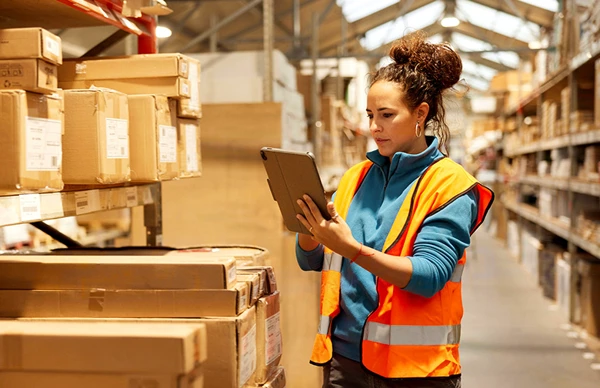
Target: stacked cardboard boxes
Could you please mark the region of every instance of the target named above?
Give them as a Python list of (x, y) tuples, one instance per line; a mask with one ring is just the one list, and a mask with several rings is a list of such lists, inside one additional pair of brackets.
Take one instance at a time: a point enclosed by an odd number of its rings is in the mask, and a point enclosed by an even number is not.
[(201, 172), (200, 129), (201, 108), (200, 101), (200, 65), (198, 61), (180, 54), (153, 54), (121, 57), (97, 58), (89, 58), (66, 60), (59, 72), (59, 84), (62, 88), (75, 91), (105, 90), (109, 89), (123, 93), (128, 96), (129, 113), (126, 117), (130, 124), (131, 164), (130, 180), (139, 182), (158, 181), (199, 176)]
[[(2, 289), (0, 293), (0, 317), (50, 321), (75, 319), (96, 322), (140, 322), (155, 321), (173, 324), (204, 324), (207, 331), (207, 357), (203, 370), (205, 387), (234, 388), (267, 384), (271, 379), (280, 380), (278, 368), (282, 352), (279, 304), (279, 292), (272, 267), (264, 266), (268, 251), (258, 247), (226, 247), (222, 246), (177, 250), (164, 248), (154, 249), (149, 248), (60, 250), (49, 256), (25, 256), (17, 261), (8, 257), (0, 261)], [(12, 280), (4, 282), (9, 276)]]
[(3, 150), (0, 160), (0, 191), (5, 193), (51, 191), (57, 191), (63, 189), (62, 170), (62, 136), (64, 132), (64, 106), (63, 99), (57, 88), (57, 68), (62, 62), (61, 38), (39, 28), (0, 30), (0, 116), (3, 122), (0, 132), (0, 146)]
[(8, 388), (27, 387), (66, 388), (106, 388), (156, 387), (175, 388), (202, 388), (207, 351), (206, 346), (207, 342), (206, 327), (200, 323), (185, 325), (171, 325), (163, 323), (140, 323), (46, 322), (1, 321), (0, 326), (0, 352), (5, 355), (0, 362), (0, 386)]

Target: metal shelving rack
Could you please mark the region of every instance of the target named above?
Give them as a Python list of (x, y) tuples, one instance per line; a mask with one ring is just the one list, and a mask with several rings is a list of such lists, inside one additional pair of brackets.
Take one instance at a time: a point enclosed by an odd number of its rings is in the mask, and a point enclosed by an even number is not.
[[(515, 182), (520, 196), (523, 192), (523, 185), (554, 189), (567, 192), (569, 203), (572, 207), (577, 194), (583, 194), (597, 198), (600, 205), (600, 182), (583, 181), (577, 178), (577, 155), (575, 147), (600, 143), (600, 128), (582, 132), (574, 131), (578, 128), (569, 128), (569, 133), (552, 139), (542, 140), (512, 148), (505, 146), (504, 157), (512, 158), (535, 153), (537, 162), (542, 160), (543, 152), (558, 149), (567, 149), (571, 164), (570, 178), (541, 177), (533, 175), (520, 176)], [(594, 63), (600, 56), (600, 44), (596, 43), (587, 51), (575, 54), (565, 67), (554, 74), (542, 85), (505, 113), (506, 116), (517, 116), (520, 130), (524, 113), (528, 112), (541, 118), (541, 104), (550, 95), (560, 93), (560, 89), (566, 86), (570, 88), (570, 113), (579, 110), (579, 81), (585, 78), (589, 81), (589, 74), (594, 71)], [(575, 253), (580, 249), (600, 259), (600, 241), (593, 241), (586, 239), (578, 233), (575, 224), (575, 218), (573, 213), (569, 224), (556, 219), (542, 217), (536, 207), (503, 199), (504, 210), (516, 214), (520, 232), (525, 219), (537, 225), (537, 236), (541, 236), (543, 229), (566, 241), (568, 252)], [(570, 318), (573, 322), (576, 293), (577, 270), (575, 270), (577, 263), (576, 255), (571, 254), (571, 267)]]
[[(67, 246), (81, 245), (45, 223), (46, 220), (110, 210), (144, 206), (144, 223), (146, 228), (148, 245), (162, 245), (162, 216), (161, 183), (140, 184), (129, 183), (125, 185), (89, 187), (73, 189), (68, 188), (62, 192), (26, 194), (0, 196), (0, 227), (22, 223), (30, 223)], [(0, 2), (0, 28), (41, 27), (47, 29), (60, 29), (109, 25), (117, 27), (117, 31), (88, 51), (85, 55), (96, 55), (131, 33), (138, 36), (138, 53), (143, 54), (157, 53), (156, 26), (156, 17), (144, 14), (138, 18), (128, 18), (122, 15), (122, 0), (11, 0)]]

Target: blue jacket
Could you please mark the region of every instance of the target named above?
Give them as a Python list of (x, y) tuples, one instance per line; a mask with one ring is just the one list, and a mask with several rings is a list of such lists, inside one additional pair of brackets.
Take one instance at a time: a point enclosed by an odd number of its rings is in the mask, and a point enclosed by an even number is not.
[[(438, 149), (438, 139), (428, 136), (428, 148), (419, 154), (396, 153), (391, 161), (386, 157), (381, 156), (377, 150), (369, 152), (367, 156), (374, 164), (351, 202), (346, 220), (355, 239), (366, 246), (381, 251), (388, 233), (411, 186), (432, 162), (444, 156)], [(475, 223), (477, 215), (477, 201), (472, 191), (454, 201), (442, 210), (427, 218), (415, 241), (413, 257), (408, 258), (412, 261), (413, 271), (411, 279), (405, 290), (429, 298), (442, 289), (450, 278), (456, 264), (470, 243), (470, 231)], [(374, 275), (357, 265), (352, 265), (346, 258), (342, 265), (340, 313), (333, 321), (332, 336), (334, 352), (359, 362), (362, 329), (369, 313), (377, 308), (376, 280)], [(323, 263), (323, 246), (309, 252), (305, 251), (297, 244), (296, 253), (298, 264), (305, 271), (320, 271)]]

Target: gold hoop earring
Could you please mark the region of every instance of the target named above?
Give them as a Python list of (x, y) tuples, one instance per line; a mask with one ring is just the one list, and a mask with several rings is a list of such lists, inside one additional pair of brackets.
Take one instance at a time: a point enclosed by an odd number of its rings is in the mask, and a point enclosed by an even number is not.
[(416, 122), (415, 133), (416, 137), (419, 138), (421, 137), (422, 133), (419, 123), (420, 122)]

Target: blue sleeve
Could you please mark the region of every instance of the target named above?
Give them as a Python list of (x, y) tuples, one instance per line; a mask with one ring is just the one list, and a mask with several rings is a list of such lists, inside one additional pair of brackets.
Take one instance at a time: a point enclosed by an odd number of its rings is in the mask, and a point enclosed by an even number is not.
[(465, 250), (470, 244), (471, 239), (470, 232), (476, 223), (478, 203), (475, 192), (469, 192), (455, 200), (442, 210), (426, 219), (423, 224), (421, 229), (416, 238), (412, 257), (409, 257), (413, 266), (413, 271), (411, 279), (404, 290), (426, 297), (431, 297), (442, 289), (449, 280), (458, 261), (462, 256)]
[(296, 236), (296, 255), (297, 261), (300, 267), (304, 271), (321, 271), (323, 265), (324, 255), (324, 247), (320, 243), (318, 247), (311, 251), (306, 251), (299, 246), (298, 239), (298, 233)]

